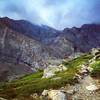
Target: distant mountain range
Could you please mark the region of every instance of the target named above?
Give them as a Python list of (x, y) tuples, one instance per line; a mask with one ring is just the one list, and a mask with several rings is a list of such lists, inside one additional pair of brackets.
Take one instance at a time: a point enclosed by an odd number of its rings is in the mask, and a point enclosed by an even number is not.
[(87, 52), (93, 48), (100, 47), (100, 25), (94, 24), (86, 24), (79, 28), (74, 27), (72, 28), (66, 28), (64, 29), (65, 30), (59, 31), (48, 26), (43, 25), (41, 26), (35, 25), (27, 21), (23, 20), (14, 20), (7, 17), (3, 17), (5, 18), (0, 18), (0, 70), (0, 80), (6, 79), (10, 77), (10, 76), (27, 74), (43, 68), (48, 67), (48, 64), (50, 64), (49, 60), (54, 60), (63, 59), (76, 52)]

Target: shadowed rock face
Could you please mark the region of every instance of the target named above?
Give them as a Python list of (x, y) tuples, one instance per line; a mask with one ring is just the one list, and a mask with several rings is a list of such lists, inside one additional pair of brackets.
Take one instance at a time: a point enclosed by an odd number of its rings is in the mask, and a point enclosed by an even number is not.
[[(40, 65), (43, 69), (45, 66), (45, 62), (44, 62), (46, 58), (47, 56), (48, 58), (49, 53), (43, 45), (42, 47), (42, 44), (37, 41), (23, 35), (11, 30), (6, 27), (7, 28), (0, 28), (0, 62), (6, 65), (1, 66), (1, 70), (3, 66), (4, 67), (4, 73), (6, 69), (6, 73), (7, 71), (8, 75), (11, 75), (11, 73), (16, 74), (22, 74), (32, 72), (34, 72), (36, 68), (40, 67)], [(33, 69), (30, 68), (34, 67), (33, 68)], [(3, 72), (3, 71), (1, 72), (2, 74)], [(45, 51), (45, 55), (44, 53)], [(9, 65), (10, 63), (10, 67)]]
[(72, 27), (74, 28), (69, 29), (67, 28), (63, 30), (63, 35), (69, 40), (73, 42), (76, 47), (80, 48), (81, 51), (86, 52), (93, 48), (100, 47), (100, 25), (96, 24), (86, 24), (84, 25), (80, 28)]

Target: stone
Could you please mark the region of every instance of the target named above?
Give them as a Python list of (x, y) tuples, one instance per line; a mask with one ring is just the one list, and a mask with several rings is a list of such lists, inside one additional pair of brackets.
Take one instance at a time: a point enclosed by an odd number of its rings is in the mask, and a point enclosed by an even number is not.
[(34, 99), (37, 99), (39, 97), (37, 93), (35, 93), (30, 96)]
[(48, 97), (52, 100), (67, 100), (66, 94), (62, 92), (59, 90), (52, 90), (48, 92)]
[(81, 76), (88, 75), (90, 71), (89, 66), (87, 65), (83, 65), (85, 64), (81, 65), (81, 70), (80, 68), (79, 72)]
[(98, 52), (100, 52), (99, 48), (92, 48), (91, 53), (94, 57)]
[(75, 52), (68, 57), (70, 60), (80, 57), (80, 56), (84, 54), (80, 52), (76, 52), (75, 54)]
[(55, 75), (53, 72), (50, 71), (46, 73), (45, 72), (42, 78), (49, 78)]
[(58, 66), (58, 70), (59, 72), (61, 68), (61, 71), (63, 71), (67, 70), (67, 67), (66, 67), (62, 64)]
[(0, 100), (7, 100), (7, 99), (0, 97)]
[(42, 96), (47, 96), (49, 91), (50, 90), (45, 90), (42, 92)]
[(86, 68), (90, 71), (88, 72), (92, 72), (93, 70), (93, 68), (91, 67)]
[(95, 85), (91, 84), (88, 86), (86, 86), (86, 89), (90, 91), (94, 91), (98, 90), (98, 87)]
[(82, 79), (82, 76), (76, 73), (74, 77), (74, 78), (81, 79)]
[(68, 90), (67, 93), (68, 94), (73, 95), (75, 92), (73, 89), (72, 90)]

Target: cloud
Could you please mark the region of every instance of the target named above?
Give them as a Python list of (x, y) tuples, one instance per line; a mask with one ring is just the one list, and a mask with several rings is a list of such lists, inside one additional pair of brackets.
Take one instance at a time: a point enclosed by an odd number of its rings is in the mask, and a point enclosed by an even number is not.
[(100, 22), (100, 15), (99, 11), (100, 7), (100, 0), (0, 0), (0, 16), (7, 16), (11, 18), (18, 19), (24, 19), (36, 24), (43, 24), (51, 26), (58, 29), (63, 29), (65, 27), (79, 26), (86, 23), (95, 23)]

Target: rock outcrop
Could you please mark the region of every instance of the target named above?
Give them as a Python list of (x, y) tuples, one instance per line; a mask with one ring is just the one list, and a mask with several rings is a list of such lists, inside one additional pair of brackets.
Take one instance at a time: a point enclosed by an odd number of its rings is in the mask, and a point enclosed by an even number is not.
[(48, 99), (55, 100), (67, 100), (67, 96), (66, 95), (63, 91), (57, 90), (44, 90), (42, 94), (42, 95), (45, 99), (47, 96)]
[(49, 65), (48, 67), (44, 69), (43, 77), (41, 78), (49, 78), (54, 76), (55, 74), (55, 72), (62, 72), (68, 69), (64, 66), (62, 65), (54, 66), (56, 65)]

